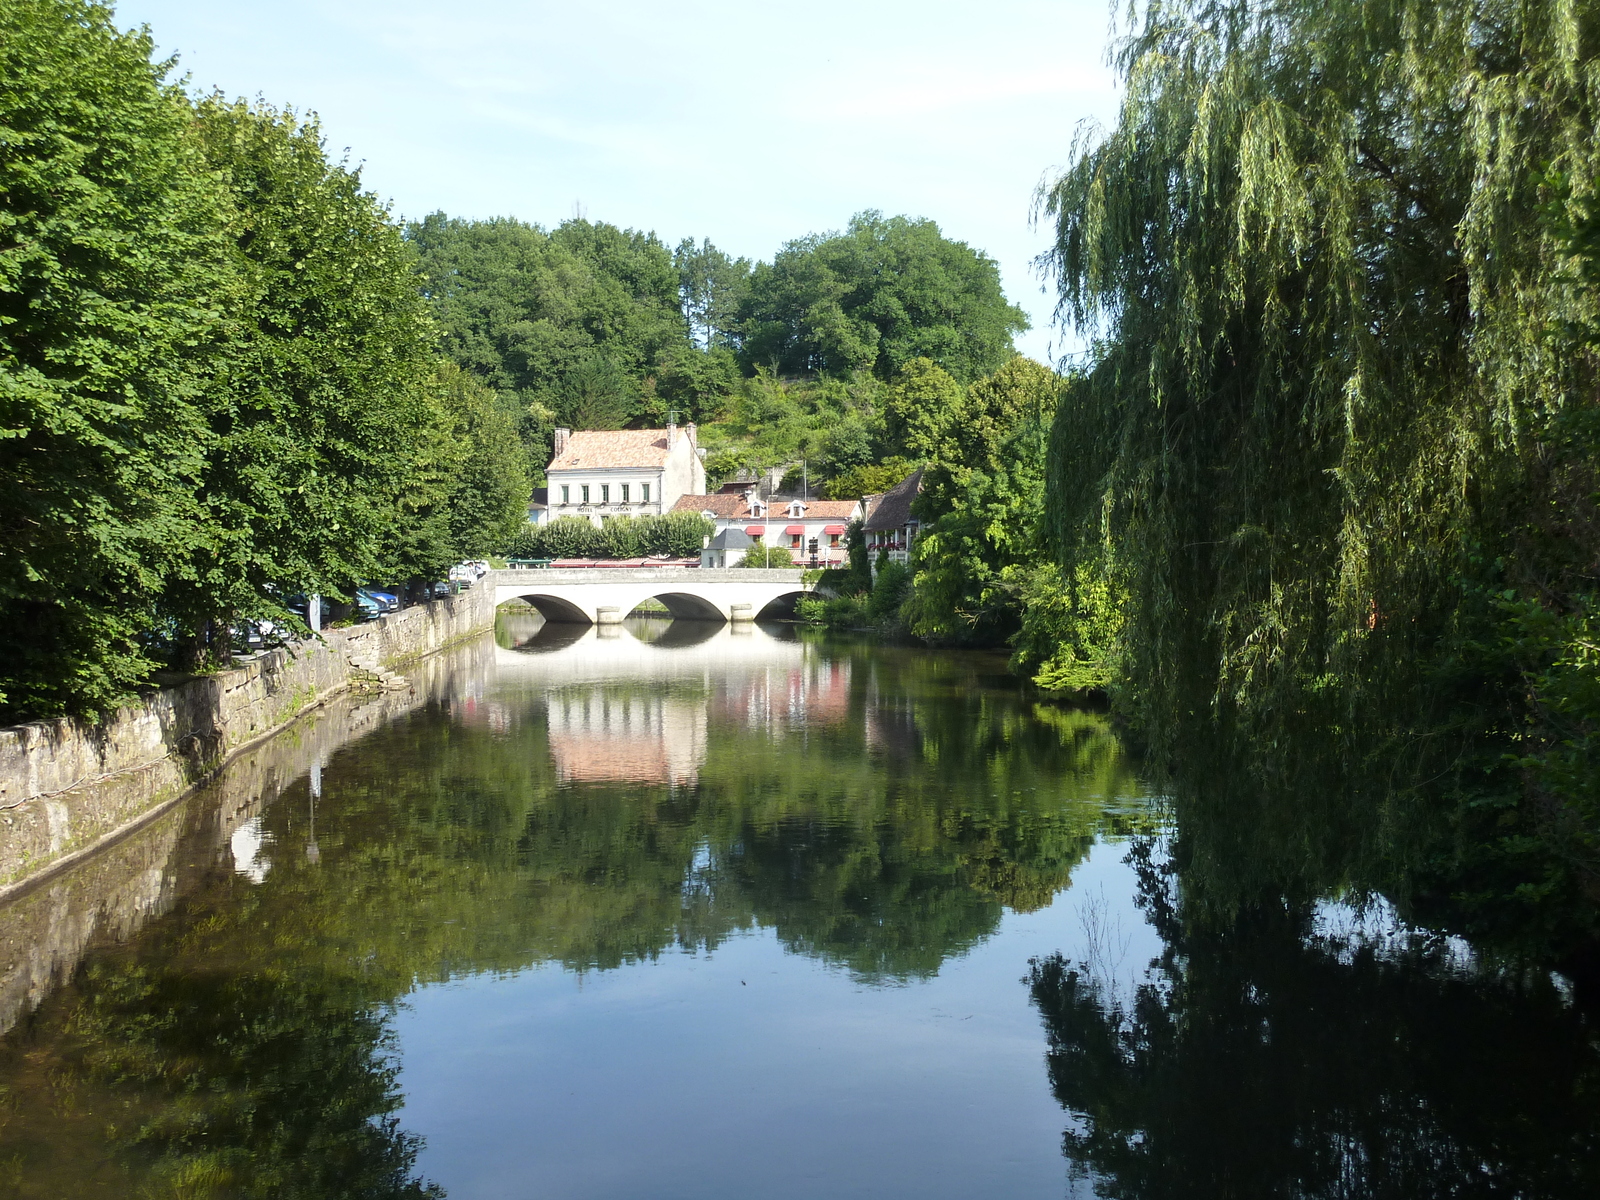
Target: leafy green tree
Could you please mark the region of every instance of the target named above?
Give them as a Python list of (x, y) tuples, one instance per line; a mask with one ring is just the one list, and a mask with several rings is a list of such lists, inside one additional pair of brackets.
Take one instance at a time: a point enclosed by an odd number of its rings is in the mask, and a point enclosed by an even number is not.
[(935, 222), (867, 211), (856, 215), (843, 232), (811, 235), (785, 244), (771, 263), (756, 264), (740, 314), (741, 356), (747, 367), (768, 366), (783, 374), (821, 371), (843, 376), (862, 369), (888, 381), (914, 359), (930, 358), (963, 383), (998, 369), (1013, 353), (1012, 337), (1030, 326), (1021, 310), (1004, 299), (996, 262), (965, 244), (944, 238)]
[(680, 275), (671, 251), (653, 235), (574, 219), (550, 230), (507, 218), (473, 222), (436, 213), (408, 226), (405, 235), (418, 254), (428, 298), (443, 329), (443, 349), (451, 359), (489, 384), (519, 416), (529, 457), (541, 466), (548, 460), (548, 431), (555, 417), (578, 421), (601, 420), (604, 428), (662, 420), (669, 409), (679, 408), (686, 419), (711, 411), (733, 376), (728, 350), (693, 347), (680, 301)]
[(946, 489), (948, 507), (935, 519), (925, 524), (912, 548), (914, 588), (904, 613), (910, 628), (919, 636), (945, 641), (999, 644), (1017, 631), (1022, 611), (1021, 584), (1029, 568), (1049, 561), (1050, 549), (1045, 530), (1044, 487), (1049, 428), (1032, 420), (1013, 432), (996, 450), (997, 462), (986, 471), (962, 467), (944, 469), (947, 479), (952, 469), (960, 478), (960, 487)]
[(795, 564), (789, 547), (756, 545), (750, 547), (736, 565), (741, 568), (764, 569), (790, 568)]
[(830, 479), (823, 489), (824, 497), (831, 499), (857, 499), (886, 492), (906, 478), (915, 469), (916, 463), (901, 457), (893, 456), (881, 462), (855, 466)]
[(452, 422), (451, 435), (461, 454), (448, 497), (452, 559), (480, 559), (503, 548), (526, 523), (531, 488), (526, 453), (512, 421), (491, 390), (454, 364), (446, 363), (438, 367), (446, 408)]
[(1400, 789), (1386, 818), (1432, 825), (1439, 889), (1475, 907), (1474, 921), (1502, 922), (1513, 909), (1587, 939), (1599, 928), (1600, 832), (1581, 806), (1510, 762), (1565, 740), (1538, 704), (1538, 680), (1560, 648), (1522, 641), (1519, 615), (1499, 602), (1534, 601), (1559, 617), (1581, 612), (1595, 591), (1600, 548), (1592, 518), (1593, 448), (1565, 437), (1570, 413), (1591, 411), (1595, 355), (1585, 336), (1600, 297), (1573, 267), (1573, 245), (1544, 214), (1585, 210), (1600, 170), (1593, 130), (1594, 6), (1367, 0), (1208, 3), (1150, 3), (1118, 57), (1127, 88), (1116, 128), (1078, 146), (1072, 167), (1043, 192), (1063, 313), (1098, 337), (1085, 388), (1061, 403), (1051, 457), (1055, 524), (1072, 562), (1096, 556), (1108, 535), (1129, 591), (1119, 704), (1149, 732), (1158, 763), (1220, 741), (1289, 804), (1310, 789), (1357, 797)]
[(599, 352), (578, 360), (564, 374), (560, 382), (558, 408), (560, 419), (567, 427), (586, 430), (613, 430), (622, 428), (636, 407), (639, 389), (611, 359)]
[(682, 558), (698, 556), (705, 538), (715, 534), (715, 523), (696, 512), (672, 511), (648, 522), (644, 543), (648, 554)]
[(604, 552), (604, 543), (601, 533), (586, 517), (568, 516), (553, 520), (540, 530), (541, 557), (560, 558), (593, 557)]
[(623, 559), (639, 557), (644, 554), (647, 534), (646, 519), (624, 516), (604, 517), (601, 529), (602, 542), (608, 557)]
[(679, 293), (684, 318), (697, 345), (708, 350), (734, 347), (739, 307), (748, 291), (751, 265), (747, 258), (733, 259), (705, 238), (697, 245), (691, 237), (680, 242), (673, 257), (679, 280)]
[(929, 358), (916, 358), (907, 363), (897, 376), (887, 395), (885, 405), (886, 442), (909, 458), (960, 461), (959, 432), (965, 420), (967, 403), (965, 391), (956, 379)]
[(200, 404), (238, 287), (224, 232), (227, 202), (189, 134), (191, 115), (180, 91), (163, 84), (166, 64), (152, 63), (149, 36), (117, 31), (108, 8), (72, 0), (17, 0), (0, 7), (0, 359), (0, 618), (11, 633), (0, 639), (0, 719), (98, 712), (116, 703), (156, 665), (142, 639), (155, 620), (154, 603), (201, 520), (192, 485), (202, 469), (207, 431)]
[(210, 432), (199, 497), (207, 519), (185, 569), (167, 589), (166, 606), (192, 637), (190, 660), (227, 653), (227, 629), (234, 615), (282, 615), (273, 596), (299, 591), (339, 594), (372, 579), (400, 580), (432, 575), (453, 559), (446, 496), (461, 459), (435, 379), (434, 327), (397, 227), (374, 196), (361, 190), (359, 175), (327, 160), (318, 126), (282, 112), (212, 96), (196, 105), (196, 128), (208, 162), (234, 198), (233, 226), (248, 302), (231, 326), (224, 373), (207, 397)]
[(992, 374), (973, 382), (966, 392), (965, 403), (960, 410), (960, 425), (951, 433), (959, 453), (959, 465), (979, 470), (993, 470), (1004, 461), (1003, 445), (1016, 429), (1025, 424), (1040, 428), (1046, 427), (1053, 418), (1062, 387), (1062, 379), (1046, 366), (1018, 354)]
[(1118, 586), (1108, 556), (1102, 563), (1079, 557), (1069, 578), (1056, 562), (1043, 562), (1010, 571), (1007, 583), (1013, 586), (1020, 611), (1011, 668), (1047, 691), (1108, 694), (1119, 677), (1118, 658), (1127, 598)]

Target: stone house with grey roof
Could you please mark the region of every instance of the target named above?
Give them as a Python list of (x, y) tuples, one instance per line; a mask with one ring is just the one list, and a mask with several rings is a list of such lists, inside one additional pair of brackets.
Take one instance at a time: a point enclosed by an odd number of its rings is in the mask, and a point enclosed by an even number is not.
[(598, 526), (605, 517), (657, 515), (670, 511), (685, 495), (698, 495), (705, 492), (705, 472), (693, 422), (681, 427), (671, 423), (664, 429), (585, 431), (555, 430), (552, 460), (548, 467), (543, 508), (530, 508), (530, 514), (539, 525), (563, 516), (583, 516)]

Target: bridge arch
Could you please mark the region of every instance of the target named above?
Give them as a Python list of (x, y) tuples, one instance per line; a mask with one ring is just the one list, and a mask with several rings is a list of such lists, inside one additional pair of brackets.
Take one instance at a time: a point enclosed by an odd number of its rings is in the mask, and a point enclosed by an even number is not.
[(557, 596), (534, 593), (530, 593), (519, 597), (533, 606), (547, 622), (593, 624), (593, 618), (580, 607), (569, 600)]
[(493, 589), (497, 604), (523, 598), (551, 622), (614, 625), (646, 599), (657, 599), (675, 618), (736, 623), (752, 621), (775, 600), (812, 590), (798, 569), (606, 568), (506, 569), (489, 572), (477, 585)]
[(664, 592), (649, 598), (658, 601), (667, 608), (670, 615), (675, 619), (707, 620), (720, 622), (728, 620), (728, 614), (709, 599), (686, 592)]
[(755, 620), (768, 619), (781, 615), (793, 615), (797, 601), (808, 593), (804, 590), (798, 588), (792, 591), (779, 594), (760, 607), (755, 614)]

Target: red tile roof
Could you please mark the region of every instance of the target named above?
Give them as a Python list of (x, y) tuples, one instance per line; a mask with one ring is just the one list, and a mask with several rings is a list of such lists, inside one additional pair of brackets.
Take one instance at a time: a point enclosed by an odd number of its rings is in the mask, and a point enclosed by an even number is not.
[[(686, 495), (679, 498), (674, 507), (674, 511), (710, 512), (725, 519), (749, 519), (755, 517), (742, 495), (717, 493), (708, 495)], [(803, 503), (803, 519), (808, 521), (825, 520), (848, 520), (854, 516), (859, 502), (854, 500), (810, 500)], [(790, 500), (780, 499), (765, 504), (762, 518), (775, 521), (781, 519), (797, 519), (790, 516)]]
[[(666, 430), (662, 429), (607, 431), (580, 431), (572, 433), (563, 452), (550, 463), (549, 470), (580, 469), (658, 468), (665, 466), (670, 454)], [(680, 430), (680, 437), (687, 435)]]
[(673, 511), (704, 512), (711, 512), (720, 517), (735, 519), (746, 519), (752, 516), (742, 494), (729, 494), (720, 493), (707, 495), (681, 495), (674, 506)]

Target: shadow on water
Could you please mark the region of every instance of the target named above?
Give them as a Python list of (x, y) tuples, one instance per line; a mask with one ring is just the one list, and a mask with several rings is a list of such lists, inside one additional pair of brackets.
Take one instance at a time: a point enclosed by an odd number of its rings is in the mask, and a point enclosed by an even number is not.
[(1143, 839), (1130, 854), (1140, 876), (1139, 901), (1163, 941), (1163, 951), (1136, 989), (1119, 988), (1088, 963), (1057, 955), (1034, 961), (1028, 982), (1049, 1038), (1048, 1067), (1053, 1092), (1074, 1119), (1063, 1135), (1064, 1153), (1099, 1195), (1121, 1197), (1589, 1197), (1600, 1193), (1600, 1070), (1593, 1017), (1573, 1004), (1569, 988), (1547, 972), (1481, 961), (1462, 942), (1407, 929), (1381, 906), (1363, 911), (1336, 902), (1245, 905), (1226, 916), (1185, 899), (1187, 870), (1161, 858), (1153, 841)]

